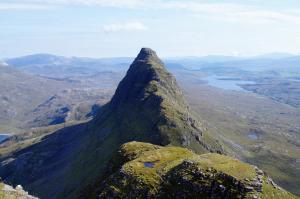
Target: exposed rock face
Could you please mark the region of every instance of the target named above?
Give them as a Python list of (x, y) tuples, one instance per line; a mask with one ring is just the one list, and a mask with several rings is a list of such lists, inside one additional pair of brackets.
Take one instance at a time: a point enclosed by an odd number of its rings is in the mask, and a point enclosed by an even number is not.
[(125, 77), (120, 83), (108, 107), (109, 111), (113, 114), (117, 121), (121, 135), (122, 142), (136, 140), (141, 141), (145, 141), (161, 145), (167, 145), (169, 144), (188, 147), (198, 152), (203, 152), (212, 151), (221, 153), (223, 150), (220, 144), (210, 136), (201, 123), (192, 113), (183, 96), (181, 91), (176, 82), (176, 79), (166, 70), (164, 65), (153, 50), (144, 47), (130, 67)]
[[(266, 198), (272, 196), (272, 198), (297, 198), (284, 190), (268, 186), (268, 178), (254, 166), (243, 163), (235, 159), (225, 156), (217, 154), (209, 154), (197, 155), (190, 151), (179, 147), (161, 147), (144, 143), (132, 142), (123, 145), (115, 158), (113, 158), (107, 170), (107, 178), (100, 183), (99, 182), (98, 193), (99, 198), (179, 198), (211, 198), (215, 199), (248, 198)], [(151, 167), (147, 166), (149, 163), (153, 163)], [(257, 182), (256, 178), (262, 180)], [(251, 178), (255, 179), (253, 181), (249, 180)]]

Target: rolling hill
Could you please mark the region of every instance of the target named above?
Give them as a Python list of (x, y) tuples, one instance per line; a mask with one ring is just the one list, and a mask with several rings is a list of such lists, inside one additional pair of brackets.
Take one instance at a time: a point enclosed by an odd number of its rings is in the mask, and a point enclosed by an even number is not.
[(52, 80), (43, 78), (25, 73), (14, 68), (6, 65), (0, 65), (0, 79), (1, 83), (0, 92), (0, 132), (9, 132), (17, 130), (19, 126), (22, 126), (24, 120), (27, 120), (26, 113), (30, 112), (33, 109), (41, 103), (47, 100), (49, 96), (53, 95), (61, 90), (65, 88), (69, 88), (72, 86), (68, 82)]

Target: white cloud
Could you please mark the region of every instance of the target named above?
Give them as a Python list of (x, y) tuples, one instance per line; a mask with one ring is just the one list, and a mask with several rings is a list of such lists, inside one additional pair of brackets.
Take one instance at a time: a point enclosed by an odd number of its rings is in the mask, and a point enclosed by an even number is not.
[(103, 26), (103, 30), (106, 32), (113, 32), (134, 31), (140, 31), (147, 30), (147, 28), (143, 23), (139, 22), (127, 22), (125, 23), (120, 23), (108, 24)]
[(280, 21), (296, 23), (300, 23), (300, 13), (294, 10), (292, 11), (273, 11), (261, 9), (253, 6), (247, 6), (239, 4), (221, 3), (199, 3), (191, 1), (189, 2), (170, 1), (170, 2), (164, 4), (164, 8), (174, 9), (178, 9), (191, 11), (197, 14), (198, 16), (207, 17), (211, 19), (226, 21), (235, 22), (252, 22), (257, 23), (276, 22)]
[(253, 6), (249, 6), (239, 3), (203, 3), (206, 1), (188, 0), (190, 1), (180, 0), (171, 0), (167, 1), (163, 0), (11, 0), (15, 3), (0, 3), (0, 9), (45, 9), (45, 7), (50, 6), (77, 5), (124, 8), (129, 9), (141, 9), (139, 10), (148, 9), (183, 10), (192, 12), (199, 16), (217, 20), (236, 22), (251, 22), (258, 23), (273, 22), (284, 21), (282, 22), (300, 23), (300, 10), (291, 9), (290, 11), (288, 10), (276, 11), (267, 9), (263, 9)]
[[(33, 3), (40, 3), (54, 5), (96, 5), (106, 7), (111, 7), (130, 8), (139, 8), (137, 7), (148, 5), (148, 7), (151, 3), (151, 1), (149, 0), (23, 0), (25, 1)], [(161, 0), (153, 0), (153, 2), (159, 1)]]
[(0, 3), (0, 11), (3, 10), (38, 10), (51, 8), (48, 6), (39, 4), (23, 3)]

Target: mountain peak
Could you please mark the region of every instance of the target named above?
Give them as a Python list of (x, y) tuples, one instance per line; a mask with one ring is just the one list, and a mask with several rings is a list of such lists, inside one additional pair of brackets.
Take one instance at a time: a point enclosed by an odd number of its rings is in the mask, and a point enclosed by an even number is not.
[[(202, 126), (201, 122), (193, 115), (173, 75), (167, 71), (163, 63), (152, 49), (148, 48), (142, 48), (136, 59), (131, 65), (126, 75), (120, 83), (109, 105), (109, 110), (116, 114), (119, 119), (120, 123), (125, 120), (130, 120), (125, 122), (131, 125), (123, 127), (121, 131), (126, 138), (122, 141), (133, 141), (131, 140), (146, 141), (161, 145), (166, 145), (171, 144), (188, 147), (201, 152), (208, 151), (221, 152), (222, 149), (218, 143), (214, 141), (209, 143), (204, 139), (205, 130)], [(133, 123), (137, 125), (133, 127)]]
[(142, 48), (137, 56), (134, 61), (132, 65), (141, 66), (143, 66), (143, 63), (148, 63), (147, 67), (158, 68), (164, 68), (164, 64), (163, 63), (157, 55), (155, 51), (150, 48)]
[(150, 48), (142, 48), (140, 51), (140, 52), (137, 57), (136, 60), (143, 60), (145, 61), (153, 59), (159, 59), (155, 51)]
[(169, 98), (173, 98), (175, 102), (180, 97), (180, 103), (185, 104), (184, 100), (182, 100), (181, 91), (177, 85), (175, 78), (165, 69), (164, 63), (160, 60), (155, 51), (149, 48), (142, 48), (140, 52), (137, 56), (134, 61), (131, 65), (126, 75), (120, 83), (111, 101), (112, 105), (121, 104), (123, 105), (134, 104), (136, 105), (150, 100), (154, 104), (160, 103), (164, 99)]

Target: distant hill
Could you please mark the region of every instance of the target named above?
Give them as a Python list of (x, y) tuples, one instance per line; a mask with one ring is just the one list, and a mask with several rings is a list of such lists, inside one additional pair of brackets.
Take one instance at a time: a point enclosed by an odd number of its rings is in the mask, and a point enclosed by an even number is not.
[(182, 57), (168, 58), (164, 60), (167, 62), (175, 62), (184, 64), (191, 65), (202, 63), (215, 63), (231, 61), (240, 60), (244, 58), (240, 57), (228, 56), (216, 55), (207, 55), (209, 56), (195, 57), (197, 56)]
[(279, 53), (270, 53), (257, 56), (251, 57), (254, 58), (259, 59), (257, 58), (264, 59), (281, 59), (293, 57), (295, 56), (295, 54), (287, 53), (283, 53), (277, 52)]
[[(94, 75), (100, 72), (125, 72), (134, 58), (128, 57), (104, 58), (67, 57), (48, 54), (35, 54), (21, 57), (6, 59), (5, 62), (12, 66), (29, 73), (48, 77), (61, 78), (77, 76), (82, 77)], [(299, 65), (300, 61), (300, 56), (287, 53), (272, 53), (251, 57), (240, 57), (230, 56), (212, 55), (200, 57), (191, 56), (189, 57), (183, 57), (165, 58), (164, 60), (168, 69), (172, 71), (180, 69), (181, 70), (189, 70), (218, 69), (227, 70), (231, 68), (248, 71), (273, 71), (285, 75), (295, 72), (300, 73)]]
[(108, 102), (111, 96), (111, 93), (100, 89), (66, 89), (54, 95), (36, 107), (30, 112), (27, 115), (30, 119), (27, 124), (27, 126), (34, 127), (38, 127), (58, 124), (67, 122), (72, 121), (76, 121), (85, 120), (91, 118), (97, 114), (101, 107), (103, 105)]
[(234, 70), (255, 71), (268, 71), (268, 72), (272, 71), (277, 72), (280, 74), (292, 73), (295, 72), (300, 73), (300, 56), (296, 56), (291, 54), (279, 53), (268, 54), (259, 56), (251, 57), (241, 57), (219, 56), (193, 57), (186, 57), (180, 58), (166, 59), (167, 64), (168, 63), (180, 65), (182, 66), (182, 68), (194, 70), (204, 70), (202, 69), (218, 70), (222, 69), (223, 70), (227, 69), (234, 68)]
[(1, 84), (0, 89), (0, 128), (2, 132), (13, 130), (19, 125), (23, 124), (23, 121), (27, 119), (25, 114), (32, 110), (42, 102), (48, 99), (49, 95), (53, 95), (58, 92), (58, 91), (71, 86), (67, 82), (48, 79), (43, 78), (35, 76), (28, 74), (6, 65), (0, 65), (0, 80)]
[[(279, 72), (279, 73), (283, 71), (290, 72), (295, 72), (299, 73), (300, 71), (299, 67), (300, 63), (300, 56), (292, 56), (294, 57), (279, 58), (273, 59), (275, 58), (264, 58), (266, 57), (250, 58), (244, 59), (219, 62), (203, 63), (199, 62), (198, 64), (191, 65), (190, 69), (216, 68), (214, 69), (223, 68), (234, 68), (241, 69), (247, 71), (272, 71)], [(177, 62), (181, 64), (181, 61)]]
[[(37, 127), (57, 124), (75, 120), (84, 120), (95, 115), (99, 108), (111, 99), (112, 89), (107, 87), (114, 87), (114, 73), (110, 73), (100, 74), (95, 77), (90, 77), (83, 80), (69, 79), (58, 79), (41, 77), (36, 75), (26, 73), (16, 68), (5, 65), (0, 65), (0, 79), (1, 83), (0, 92), (0, 133), (17, 133), (28, 129), (32, 127)], [(95, 88), (93, 84), (101, 84), (102, 88)]]
[(49, 77), (61, 78), (73, 76), (86, 76), (93, 75), (99, 72), (108, 71), (117, 71), (126, 70), (133, 58), (104, 58), (100, 59), (79, 57), (67, 57), (59, 56), (48, 54), (35, 54), (33, 55), (28, 55), (28, 56), (6, 59), (5, 62), (12, 66), (20, 69), (26, 72), (38, 75)]

